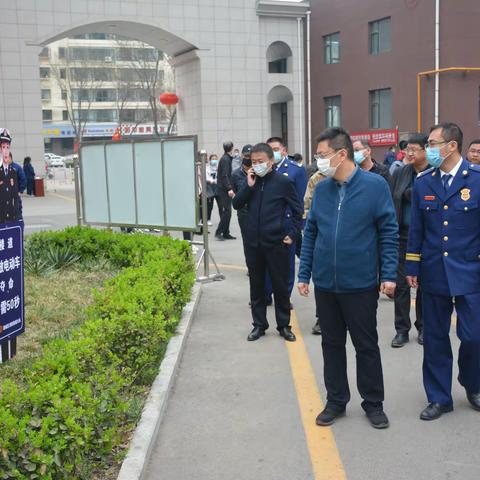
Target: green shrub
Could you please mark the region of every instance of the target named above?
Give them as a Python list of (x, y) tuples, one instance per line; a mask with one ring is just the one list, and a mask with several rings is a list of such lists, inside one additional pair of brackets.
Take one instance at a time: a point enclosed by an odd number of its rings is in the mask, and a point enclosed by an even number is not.
[(138, 401), (135, 397), (136, 384), (147, 384), (154, 378), (169, 339), (174, 332), (182, 309), (189, 298), (194, 279), (194, 266), (187, 243), (143, 234), (127, 235), (88, 228), (75, 227), (59, 232), (44, 232), (30, 236), (27, 248), (38, 252), (56, 251), (57, 265), (72, 265), (74, 256), (82, 257), (85, 266), (103, 258), (124, 270), (107, 282), (102, 290), (96, 292), (94, 304), (87, 310), (87, 321), (65, 339), (56, 339), (47, 344), (41, 357), (25, 374), (25, 387), (19, 387), (7, 380), (0, 387), (0, 479), (88, 479), (93, 468), (106, 459), (128, 428), (132, 411), (138, 411)]

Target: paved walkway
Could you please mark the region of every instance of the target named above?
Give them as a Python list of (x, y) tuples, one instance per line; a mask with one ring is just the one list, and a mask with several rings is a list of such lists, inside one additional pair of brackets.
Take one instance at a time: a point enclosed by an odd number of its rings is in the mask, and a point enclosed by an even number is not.
[[(382, 297), (379, 308), (379, 330), (386, 389), (385, 409), (390, 418), (391, 428), (379, 432), (370, 427), (360, 406), (360, 399), (356, 390), (354, 352), (349, 342), (349, 374), (352, 396), (346, 415), (331, 428), (315, 427), (314, 420), (325, 398), (322, 371), (321, 339), (310, 334), (314, 318), (313, 298), (303, 299), (294, 293), (296, 343), (288, 344), (276, 334), (273, 310), (269, 309), (271, 327), (266, 336), (255, 342), (246, 342), (251, 322), (248, 305), (248, 284), (240, 241), (219, 242), (212, 240), (213, 253), (228, 279), (205, 285), (198, 311), (192, 327), (174, 389), (153, 453), (146, 478), (150, 480), (324, 480), (403, 480), (420, 478), (424, 480), (477, 480), (480, 476), (480, 414), (469, 408), (462, 389), (454, 383), (455, 411), (432, 423), (421, 422), (417, 417), (425, 405), (421, 376), (421, 348), (414, 340), (402, 349), (392, 349), (389, 344), (393, 335), (393, 302)], [(233, 234), (239, 233), (235, 222)]]

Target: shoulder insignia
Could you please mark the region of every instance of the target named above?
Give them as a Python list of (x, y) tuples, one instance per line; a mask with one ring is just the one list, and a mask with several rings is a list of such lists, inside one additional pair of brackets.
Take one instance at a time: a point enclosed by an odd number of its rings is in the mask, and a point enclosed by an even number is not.
[(480, 173), (480, 165), (474, 164), (470, 164), (469, 169), (473, 171), (478, 172)]
[(430, 168), (424, 171), (419, 173), (416, 178), (417, 178), (417, 180), (422, 177), (430, 173), (433, 174), (435, 170), (435, 168), (433, 167)]

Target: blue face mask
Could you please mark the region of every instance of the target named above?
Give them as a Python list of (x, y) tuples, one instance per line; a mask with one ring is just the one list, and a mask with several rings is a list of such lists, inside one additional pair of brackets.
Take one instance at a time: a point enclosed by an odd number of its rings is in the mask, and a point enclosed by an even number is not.
[(440, 153), (440, 148), (438, 147), (426, 147), (426, 157), (429, 164), (431, 166), (435, 168), (439, 168), (442, 164), (446, 157), (442, 157)]
[(359, 151), (355, 151), (354, 154), (354, 161), (356, 165), (360, 165), (365, 159), (365, 156), (363, 151), (361, 150)]
[(280, 151), (275, 151), (274, 154), (274, 160), (275, 164), (279, 164), (282, 160), (282, 156)]

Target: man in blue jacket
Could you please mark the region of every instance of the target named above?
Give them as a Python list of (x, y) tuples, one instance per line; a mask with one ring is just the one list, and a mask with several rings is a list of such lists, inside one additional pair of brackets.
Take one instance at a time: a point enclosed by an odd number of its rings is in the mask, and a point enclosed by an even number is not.
[(413, 188), (411, 217), (406, 258), (406, 272), (409, 285), (415, 289), (420, 283), (423, 294), (424, 340), (423, 381), (429, 404), (419, 415), (422, 420), (435, 420), (445, 413), (453, 410), (453, 401), (451, 392), (453, 358), (450, 337), (451, 317), (454, 305), (457, 315), (457, 334), (461, 341), (458, 358), (459, 373), (458, 380), (465, 389), (467, 398), (473, 408), (480, 411), (480, 199), (480, 166), (471, 164), (461, 157), (463, 137), (461, 129), (455, 123), (445, 123), (431, 127), (426, 151), (427, 159), (432, 168), (418, 176)]
[(317, 185), (305, 227), (298, 279), (298, 290), (303, 297), (309, 295), (309, 281), (313, 279), (322, 335), (322, 345), (324, 361), (324, 376), (327, 393), (326, 408), (317, 416), (316, 425), (326, 426), (333, 423), (336, 418), (344, 414), (350, 395), (347, 376), (346, 335), (348, 328), (356, 353), (358, 390), (363, 399), (362, 406), (373, 428), (388, 428), (389, 422), (383, 410), (384, 391), (382, 367), (378, 342), (376, 310), (378, 305), (379, 287), (382, 293), (394, 294), (398, 260), (398, 226), (392, 199), (388, 185), (380, 176), (364, 171), (355, 165), (352, 142), (347, 132), (341, 128), (332, 128), (324, 131), (317, 139), (316, 159), (320, 173), (328, 177)]
[[(251, 152), (252, 167), (247, 173), (247, 181), (233, 199), (233, 206), (237, 211), (248, 205), (248, 216), (242, 231), (246, 258), (249, 273), (251, 310), (254, 327), (248, 337), (249, 342), (258, 340), (269, 326), (266, 315), (267, 305), (265, 295), (265, 277), (267, 271), (272, 281), (277, 329), (282, 337), (289, 341), (296, 341), (295, 336), (290, 328), (290, 295), (288, 289), (289, 265), (289, 247), (297, 236), (301, 227), (303, 208), (292, 182), (274, 170), (274, 153), (269, 145), (261, 143), (254, 146)], [(291, 222), (285, 222), (285, 212), (288, 207), (291, 212)]]

